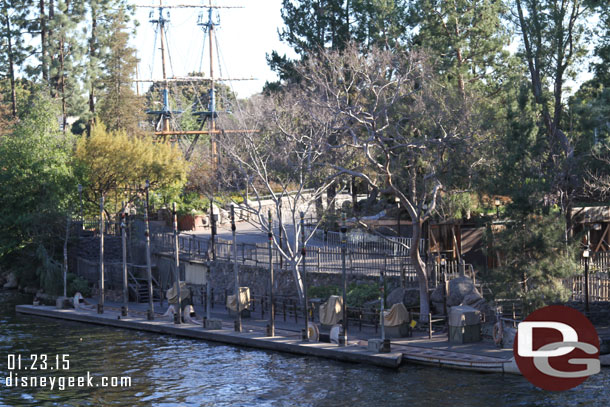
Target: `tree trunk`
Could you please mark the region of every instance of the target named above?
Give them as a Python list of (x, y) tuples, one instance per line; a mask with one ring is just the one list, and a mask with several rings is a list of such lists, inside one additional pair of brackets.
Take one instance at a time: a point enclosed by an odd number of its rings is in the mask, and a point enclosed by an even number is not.
[(12, 46), (12, 35), (11, 31), (10, 18), (8, 14), (8, 9), (4, 8), (5, 23), (7, 36), (7, 47), (9, 67), (9, 73), (11, 89), (11, 97), (12, 113), (13, 117), (16, 117), (16, 94), (15, 85), (14, 64)]
[(60, 62), (60, 71), (59, 75), (60, 87), (61, 98), (62, 114), (62, 124), (63, 132), (66, 133), (67, 117), (67, 103), (66, 99), (65, 78), (66, 76), (64, 70), (64, 59), (65, 55), (64, 50), (64, 41), (63, 36), (60, 42), (60, 50), (59, 54)]
[(318, 219), (322, 219), (324, 212), (323, 204), (323, 200), (322, 196), (320, 196), (315, 200), (316, 215)]
[(290, 262), (290, 267), (293, 274), (293, 276), (295, 280), (297, 290), (297, 294), (300, 302), (304, 301), (304, 296), (303, 281), (302, 277), (298, 269), (298, 264), (296, 260), (297, 259), (291, 259)]
[(421, 234), (423, 223), (423, 221), (419, 218), (413, 220), (412, 227), (412, 241), (410, 255), (411, 261), (416, 271), (420, 293), (420, 322), (428, 322), (428, 318), (430, 311), (430, 304), (428, 288), (428, 282), (427, 267), (422, 259), (419, 251)]
[(47, 52), (47, 29), (46, 25), (45, 4), (45, 0), (40, 0), (39, 6), (40, 10), (40, 14), (41, 46), (41, 63), (42, 77), (43, 81), (48, 83), (48, 79)]
[[(57, 76), (55, 75), (51, 76), (51, 71), (50, 66), (47, 68), (49, 71), (48, 78), (49, 76), (49, 87), (52, 97), (57, 97)], [(54, 21), (54, 0), (49, 0), (49, 11), (48, 15), (49, 21)], [(52, 65), (52, 63), (55, 58), (54, 52), (49, 52), (48, 46), (47, 48), (46, 54), (49, 55), (49, 64)], [(47, 46), (52, 38), (53, 34), (52, 25), (48, 30), (48, 35)]]
[[(92, 60), (96, 63), (95, 57), (96, 57), (97, 36), (96, 32), (97, 28), (97, 11), (95, 7), (92, 7), (91, 12), (92, 25), (90, 41), (90, 60)], [(95, 84), (94, 86), (95, 79), (90, 76), (89, 78), (90, 82), (89, 105), (89, 110), (91, 114), (91, 117), (89, 121), (89, 126), (88, 133), (90, 136), (91, 128), (95, 121)]]
[(334, 207), (334, 199), (336, 195), (336, 185), (334, 182), (328, 187), (327, 192), (327, 208), (330, 214), (335, 212)]
[[(457, 56), (457, 66), (458, 70), (457, 74), (458, 80), (458, 85), (462, 99), (465, 100), (466, 97), (465, 92), (465, 85), (463, 75), (462, 73), (463, 59), (461, 47), (458, 46), (456, 50)], [(455, 30), (456, 40), (460, 42), (460, 37), (461, 35), (458, 20), (456, 17), (455, 22)]]
[(356, 177), (352, 175), (351, 180), (351, 193), (352, 203), (353, 213), (356, 214), (357, 212), (357, 204), (358, 206), (357, 197), (357, 193), (358, 195), (357, 188)]

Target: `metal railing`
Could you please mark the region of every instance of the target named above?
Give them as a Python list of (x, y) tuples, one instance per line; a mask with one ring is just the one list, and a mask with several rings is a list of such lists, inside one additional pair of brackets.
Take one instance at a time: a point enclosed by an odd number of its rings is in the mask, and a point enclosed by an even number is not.
[[(346, 239), (347, 247), (352, 250), (365, 249), (378, 252), (389, 253), (396, 255), (408, 256), (412, 243), (412, 238), (385, 236), (384, 237), (359, 231), (357, 232), (352, 232), (347, 233)], [(313, 239), (325, 243), (330, 246), (341, 246), (341, 233), (333, 231), (325, 231), (318, 228), (313, 233)], [(426, 239), (420, 239), (419, 249), (422, 256), (425, 252), (426, 248)], [(307, 224), (306, 229), (306, 234), (311, 234), (315, 227)]]
[[(97, 234), (99, 233), (99, 229), (100, 223), (99, 219), (72, 219), (72, 227), (78, 229), (95, 232)], [(120, 235), (120, 225), (118, 220), (104, 220), (104, 228), (105, 234), (112, 235)]]
[[(104, 277), (105, 287), (111, 289), (122, 289), (123, 285), (123, 275), (122, 262), (104, 261)], [(76, 274), (95, 285), (100, 283), (99, 260), (92, 261), (81, 257), (77, 257), (77, 267)], [(146, 266), (129, 263), (127, 263), (129, 283), (130, 287), (134, 290), (137, 298), (138, 278), (145, 279)], [(159, 284), (154, 275), (152, 277), (155, 294), (161, 296), (162, 292)]]
[[(385, 271), (387, 275), (403, 276), (407, 282), (417, 282), (417, 275), (408, 256), (395, 254), (351, 246), (346, 249), (346, 268), (348, 274), (369, 275), (378, 275), (381, 270)], [(341, 247), (327, 245), (320, 247), (307, 247), (306, 264), (308, 272), (331, 273), (342, 273), (342, 254)], [(254, 266), (267, 267), (269, 263), (268, 245), (264, 243), (257, 244), (245, 243), (237, 243), (237, 263)], [(188, 235), (180, 235), (178, 239), (180, 254), (198, 258), (203, 258), (207, 259), (211, 257), (211, 248), (208, 238)], [(150, 234), (154, 252), (174, 252), (174, 238), (172, 234), (166, 233)], [(229, 241), (217, 238), (215, 248), (216, 259), (222, 261), (233, 261), (233, 243)], [(289, 265), (285, 258), (280, 262), (280, 252), (275, 246), (272, 250), (274, 268), (279, 269), (281, 264), (283, 269), (287, 269)]]

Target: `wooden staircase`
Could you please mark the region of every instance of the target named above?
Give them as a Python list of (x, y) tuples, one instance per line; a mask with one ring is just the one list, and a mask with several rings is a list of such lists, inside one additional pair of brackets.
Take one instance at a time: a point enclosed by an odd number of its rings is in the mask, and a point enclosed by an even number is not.
[[(147, 278), (135, 277), (130, 273), (129, 290), (134, 296), (137, 303), (147, 303), (149, 300), (149, 295), (148, 282)], [(161, 291), (158, 283), (153, 276), (152, 282), (153, 288), (153, 301), (161, 301)]]

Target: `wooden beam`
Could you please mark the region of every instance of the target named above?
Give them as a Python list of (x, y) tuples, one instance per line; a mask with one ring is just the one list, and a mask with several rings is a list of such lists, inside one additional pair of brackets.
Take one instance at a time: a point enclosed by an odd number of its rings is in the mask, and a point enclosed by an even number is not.
[(193, 135), (214, 134), (220, 134), (227, 133), (225, 134), (240, 133), (258, 133), (260, 130), (206, 130), (184, 131), (174, 131), (170, 130), (168, 131), (155, 131), (154, 134), (158, 136), (169, 136), (174, 135), (178, 136), (183, 135)]
[[(610, 224), (608, 224), (604, 232), (601, 237), (597, 246), (595, 249), (595, 252), (598, 252), (603, 243), (605, 238), (610, 230)], [(605, 248), (604, 251), (606, 251)]]

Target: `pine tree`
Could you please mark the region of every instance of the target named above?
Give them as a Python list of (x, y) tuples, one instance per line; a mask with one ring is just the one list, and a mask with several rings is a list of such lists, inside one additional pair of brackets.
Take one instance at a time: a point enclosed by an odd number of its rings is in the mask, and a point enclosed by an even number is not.
[(507, 56), (504, 46), (508, 41), (508, 35), (502, 20), (506, 12), (506, 8), (501, 0), (420, 0), (413, 3), (409, 13), (411, 24), (418, 32), (413, 39), (414, 45), (434, 52), (439, 60), (439, 71), (465, 95), (469, 87), (488, 87), (488, 94), (498, 91), (498, 79), (504, 77), (504, 69)]
[(115, 32), (112, 30), (114, 22), (117, 18), (123, 18), (127, 24), (132, 14), (132, 10), (127, 5), (125, 0), (91, 0), (87, 2), (89, 21), (88, 19), (89, 26), (87, 30), (87, 63), (85, 69), (85, 87), (89, 93), (88, 98), (88, 111), (85, 117), (88, 123), (88, 128), (90, 128), (97, 114), (96, 109), (96, 101), (105, 84), (102, 80), (104, 73), (103, 61), (107, 60), (110, 49), (115, 38)]
[(68, 115), (80, 116), (84, 110), (81, 85), (83, 70), (84, 49), (82, 32), (77, 25), (84, 20), (85, 7), (84, 0), (59, 0), (56, 8), (52, 1), (49, 5), (48, 37), (47, 52), (50, 57), (49, 66), (49, 83), (52, 96), (58, 98), (61, 103), (62, 129), (66, 130)]
[(3, 0), (0, 16), (0, 72), (5, 72), (10, 82), (10, 92), (11, 110), (13, 117), (17, 117), (17, 99), (15, 66), (20, 67), (32, 51), (31, 47), (26, 43), (22, 32), (26, 30), (28, 10), (27, 5), (29, 3), (22, 0)]
[(565, 83), (568, 78), (574, 77), (578, 69), (578, 62), (582, 60), (586, 54), (587, 19), (591, 16), (591, 11), (582, 0), (568, 0), (560, 2), (553, 0), (534, 1), (530, 0), (514, 0), (517, 27), (520, 31), (522, 42), (521, 54), (524, 62), (528, 67), (532, 94), (540, 112), (549, 147), (546, 155), (548, 162), (545, 175), (550, 181), (549, 196), (553, 196), (560, 205), (566, 219), (566, 244), (571, 234), (571, 209), (580, 180), (578, 162), (579, 158), (575, 153), (574, 137), (569, 132), (569, 127), (564, 119)]
[(506, 229), (489, 237), (493, 242), (494, 252), (488, 254), (499, 260), (499, 266), (486, 278), (490, 285), (495, 298), (521, 299), (525, 312), (530, 312), (540, 307), (558, 302), (566, 302), (569, 298), (569, 292), (561, 281), (572, 276), (577, 269), (575, 247), (566, 247), (564, 241), (565, 220), (557, 213), (546, 215), (518, 212), (512, 212), (512, 222), (506, 225)]
[(128, 15), (125, 9), (119, 8), (115, 13), (107, 14), (107, 27), (107, 37), (105, 41), (107, 48), (101, 58), (101, 82), (103, 86), (100, 90), (97, 114), (106, 125), (110, 131), (124, 130), (129, 134), (137, 134), (141, 131), (138, 126), (143, 119), (142, 114), (142, 100), (134, 92), (132, 87), (137, 61), (135, 54), (135, 49), (129, 46)]
[(595, 58), (590, 65), (590, 69), (594, 74), (592, 79), (584, 83), (578, 91), (570, 100), (573, 128), (584, 136), (580, 146), (575, 148), (588, 149), (594, 148), (599, 143), (610, 143), (610, 97), (610, 54), (610, 11), (606, 9), (600, 13), (599, 38), (594, 52)]
[[(406, 1), (402, 0), (303, 0), (296, 3), (291, 0), (282, 0), (282, 17), (286, 26), (280, 33), (280, 39), (290, 45), (302, 59), (311, 54), (315, 54), (324, 49), (344, 49), (350, 41), (355, 41), (364, 51), (375, 45), (382, 48), (394, 48), (405, 42), (406, 29)], [(267, 57), (270, 67), (278, 73), (281, 81), (297, 81), (299, 76), (294, 69), (294, 62), (274, 51)]]

